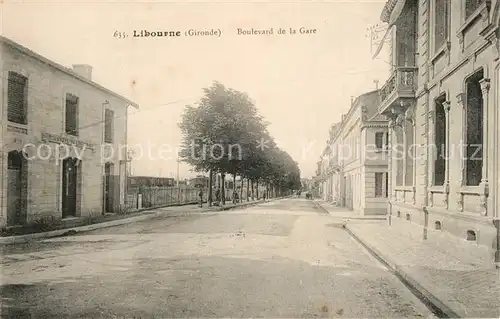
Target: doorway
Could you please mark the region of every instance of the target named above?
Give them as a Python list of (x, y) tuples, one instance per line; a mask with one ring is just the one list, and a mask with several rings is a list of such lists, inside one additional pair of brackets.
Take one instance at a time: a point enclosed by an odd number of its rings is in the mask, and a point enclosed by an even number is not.
[(113, 180), (114, 164), (112, 163), (106, 163), (105, 166), (104, 190), (104, 203), (105, 213), (109, 213), (113, 212)]
[(25, 154), (19, 151), (12, 151), (8, 153), (7, 186), (7, 226), (23, 225), (26, 221), (27, 213), (27, 162)]
[(78, 177), (78, 172), (80, 168), (80, 161), (76, 158), (67, 158), (63, 160), (62, 175), (62, 218), (75, 217), (77, 212), (77, 199)]

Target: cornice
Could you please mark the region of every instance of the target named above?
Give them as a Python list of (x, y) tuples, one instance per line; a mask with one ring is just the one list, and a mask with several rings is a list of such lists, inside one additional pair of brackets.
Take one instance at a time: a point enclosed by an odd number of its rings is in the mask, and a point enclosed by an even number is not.
[(364, 123), (361, 125), (361, 129), (368, 128), (386, 128), (388, 127), (388, 123), (387, 122), (383, 123), (374, 123), (366, 122), (368, 123)]

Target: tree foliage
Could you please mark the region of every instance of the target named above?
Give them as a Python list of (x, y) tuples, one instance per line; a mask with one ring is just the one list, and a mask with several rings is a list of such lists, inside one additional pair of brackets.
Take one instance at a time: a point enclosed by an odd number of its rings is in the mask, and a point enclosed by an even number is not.
[(298, 165), (288, 153), (278, 148), (267, 128), (268, 124), (259, 113), (253, 100), (246, 94), (233, 89), (227, 88), (219, 82), (215, 82), (209, 87), (204, 89), (204, 95), (196, 105), (190, 105), (186, 106), (179, 125), (182, 133), (181, 149), (179, 155), (182, 161), (192, 166), (197, 171), (209, 171), (226, 174), (238, 175), (258, 183), (263, 183), (276, 190), (282, 191), (300, 188), (300, 171)]

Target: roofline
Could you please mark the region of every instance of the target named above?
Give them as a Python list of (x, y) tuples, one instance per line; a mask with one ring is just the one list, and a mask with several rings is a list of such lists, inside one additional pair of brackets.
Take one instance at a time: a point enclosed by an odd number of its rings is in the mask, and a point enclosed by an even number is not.
[(349, 120), (355, 110), (360, 107), (360, 103), (359, 103), (361, 98), (366, 96), (380, 91), (379, 89), (374, 89), (376, 90), (369, 91), (362, 94), (357, 97), (356, 98), (352, 103), (349, 110), (345, 116), (344, 121), (347, 122), (348, 118)]
[(47, 58), (14, 41), (10, 39), (0, 35), (0, 42), (10, 46), (22, 52), (27, 55), (40, 61), (54, 68), (96, 88), (107, 93), (112, 95), (117, 98), (127, 103), (137, 109), (139, 109), (139, 105), (136, 103), (110, 90), (95, 82), (84, 77), (79, 75), (70, 69)]

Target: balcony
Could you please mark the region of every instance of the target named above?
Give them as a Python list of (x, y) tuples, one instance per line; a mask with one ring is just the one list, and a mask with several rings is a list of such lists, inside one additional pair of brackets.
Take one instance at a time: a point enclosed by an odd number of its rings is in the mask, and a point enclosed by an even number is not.
[(331, 173), (335, 173), (341, 170), (341, 168), (339, 164), (338, 163), (338, 157), (334, 157), (332, 161), (329, 164), (328, 171), (331, 175)]
[(397, 67), (380, 90), (380, 99), (379, 112), (383, 114), (388, 112), (395, 103), (400, 104), (404, 102), (404, 100), (411, 100), (415, 99), (417, 87), (417, 67)]

